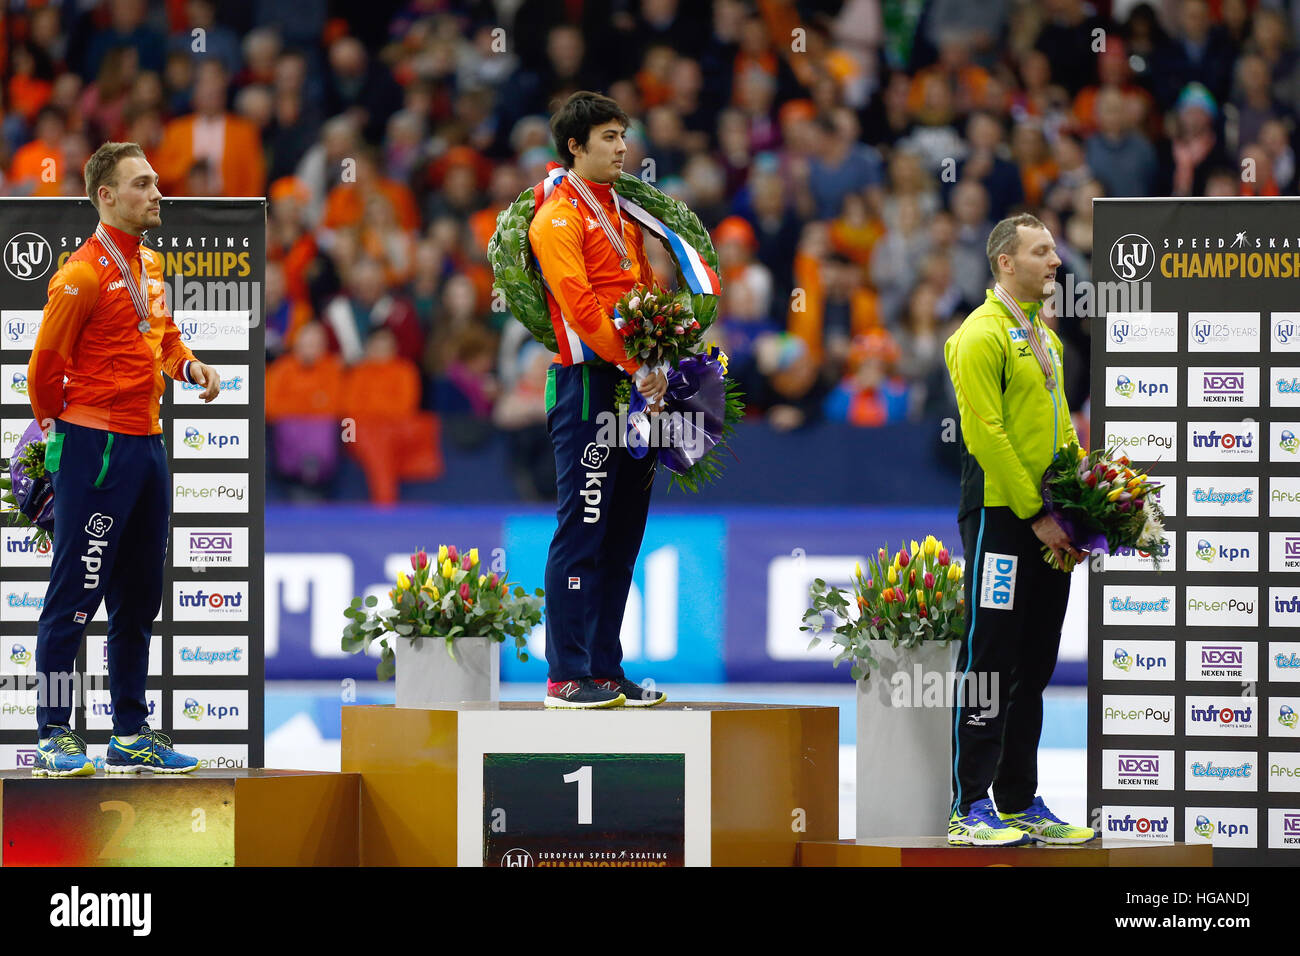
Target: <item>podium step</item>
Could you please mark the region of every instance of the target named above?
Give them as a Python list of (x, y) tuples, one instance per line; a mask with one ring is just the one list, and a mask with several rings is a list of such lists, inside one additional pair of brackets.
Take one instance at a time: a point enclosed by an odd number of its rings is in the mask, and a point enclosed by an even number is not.
[(949, 846), (944, 836), (905, 838), (880, 838), (859, 842), (851, 840), (825, 841), (802, 841), (799, 845), (799, 865), (806, 867), (978, 867), (1001, 866), (1027, 867), (1212, 867), (1213, 849), (1210, 845), (1194, 846), (1181, 843), (1155, 844), (1132, 841), (1099, 841), (1077, 846), (1052, 847), (1041, 845), (1007, 848), (963, 847)]
[(0, 771), (0, 866), (356, 866), (357, 850), (359, 775), (301, 771), (240, 769), (236, 770), (202, 770), (183, 775), (123, 775), (64, 778), (33, 777), (29, 771)]
[(799, 839), (832, 839), (838, 832), (838, 712), (836, 708), (701, 702), (671, 703), (652, 708), (590, 711), (545, 710), (538, 701), (425, 710), (353, 705), (342, 708), (342, 770), (361, 774), (360, 855), (361, 865), (575, 866), (794, 865)]

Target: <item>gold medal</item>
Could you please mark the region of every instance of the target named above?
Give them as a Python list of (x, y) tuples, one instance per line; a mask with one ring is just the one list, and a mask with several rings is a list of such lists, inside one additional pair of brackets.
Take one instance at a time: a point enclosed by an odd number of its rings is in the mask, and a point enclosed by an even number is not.
[(622, 270), (628, 270), (632, 263), (631, 259), (625, 256), (621, 260), (619, 264)]

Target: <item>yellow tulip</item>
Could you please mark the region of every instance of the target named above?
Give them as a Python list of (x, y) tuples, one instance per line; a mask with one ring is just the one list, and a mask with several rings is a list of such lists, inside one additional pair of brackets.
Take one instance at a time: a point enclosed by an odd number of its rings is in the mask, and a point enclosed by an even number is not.
[(928, 535), (924, 544), (924, 553), (928, 556), (933, 556), (937, 551), (937, 541), (932, 535)]
[(898, 570), (896, 566), (891, 566), (888, 573), (887, 580), (890, 585), (896, 585), (898, 582)]
[(397, 576), (397, 582), (400, 590), (408, 590), (410, 587), (410, 580), (403, 572), (399, 572)]
[(910, 543), (911, 544), (910, 553), (911, 556), (915, 556), (919, 549), (919, 543), (913, 538)]
[(478, 553), (477, 548), (472, 548), (469, 553), (471, 561), (471, 567), (479, 565), (479, 557)]
[(1107, 500), (1113, 502), (1117, 501), (1120, 494), (1124, 493), (1125, 489), (1123, 486), (1115, 488), (1107, 494)]
[(478, 583), (481, 588), (487, 580), (487, 576), (481, 574), (478, 579)]
[(454, 573), (454, 569), (449, 558), (443, 560), (442, 567), (442, 575), (444, 578), (451, 579)]
[(961, 576), (961, 566), (955, 563), (954, 563), (949, 566), (947, 576), (950, 582), (956, 582)]
[(438, 550), (438, 562), (441, 563), (448, 560), (448, 547), (445, 545), (441, 545)]
[(862, 570), (860, 562), (855, 562), (855, 578), (859, 580), (862, 576)]
[(432, 586), (429, 588), (433, 601), (440, 601), (440, 592), (436, 586)]

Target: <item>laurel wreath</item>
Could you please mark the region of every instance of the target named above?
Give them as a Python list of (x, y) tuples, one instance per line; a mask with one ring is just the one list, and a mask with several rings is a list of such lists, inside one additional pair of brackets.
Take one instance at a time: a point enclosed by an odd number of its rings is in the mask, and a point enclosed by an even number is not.
[[(541, 344), (554, 353), (558, 349), (542, 278), (534, 264), (527, 231), (536, 212), (533, 189), (527, 189), (508, 207), (498, 215), (496, 229), (488, 245), (488, 258), (494, 273), (494, 290), (501, 294), (509, 310)], [(624, 172), (612, 186), (618, 194), (634, 202), (663, 222), (693, 248), (716, 273), (718, 269), (717, 255), (707, 231), (698, 217), (681, 201), (672, 198), (654, 186)], [(678, 292), (672, 298), (707, 330), (717, 315), (717, 296), (703, 294), (691, 295), (680, 264), (666, 241), (660, 238), (675, 265)]]

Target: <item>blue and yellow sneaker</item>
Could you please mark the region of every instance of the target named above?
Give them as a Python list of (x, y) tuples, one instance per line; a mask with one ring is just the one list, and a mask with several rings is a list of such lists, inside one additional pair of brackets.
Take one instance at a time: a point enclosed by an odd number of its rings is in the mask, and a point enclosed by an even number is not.
[(143, 771), (172, 774), (192, 772), (198, 768), (199, 762), (197, 758), (177, 753), (172, 747), (170, 738), (165, 734), (151, 730), (145, 723), (132, 743), (125, 743), (117, 735), (110, 738), (104, 767), (108, 773), (137, 773)]
[(948, 826), (948, 844), (953, 845), (962, 845), (996, 847), (1020, 846), (1032, 842), (1029, 834), (1014, 826), (1007, 825), (997, 818), (991, 799), (986, 798), (972, 803), (968, 815), (961, 816), (954, 810)]
[(61, 733), (55, 733), (42, 744), (38, 742), (37, 755), (37, 763), (32, 772), (34, 776), (64, 777), (69, 776), (89, 776), (95, 774), (95, 766), (87, 756), (85, 741), (65, 728)]
[(1090, 828), (1069, 825), (1058, 818), (1046, 807), (1041, 797), (1036, 796), (1028, 808), (1018, 813), (998, 813), (999, 819), (1028, 834), (1032, 839), (1045, 844), (1060, 845), (1072, 845), (1086, 843), (1097, 837), (1097, 832)]

